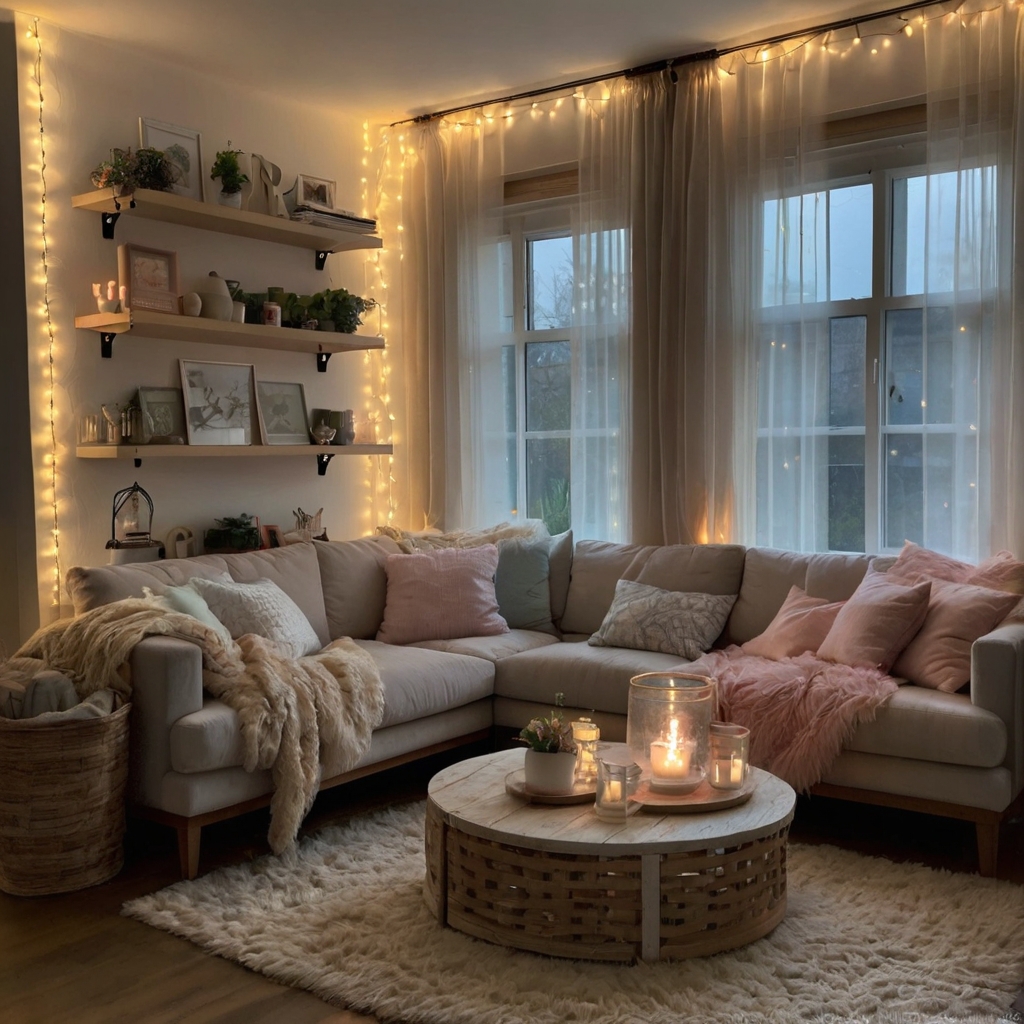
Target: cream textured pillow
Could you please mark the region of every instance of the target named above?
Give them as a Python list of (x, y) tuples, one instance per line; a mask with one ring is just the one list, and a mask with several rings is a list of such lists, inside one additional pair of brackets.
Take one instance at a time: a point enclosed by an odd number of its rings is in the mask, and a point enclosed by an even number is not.
[(206, 601), (211, 611), (227, 628), (234, 640), (248, 633), (259, 635), (278, 644), (293, 658), (318, 652), (321, 648), (320, 642), (308, 619), (295, 602), (276, 584), (268, 579), (250, 583), (228, 582), (194, 578), (189, 583)]
[(383, 620), (375, 639), (392, 644), (405, 644), (424, 641), (495, 635), (508, 632), (510, 628), (499, 612), (495, 591), (495, 575), (498, 563), (498, 548), (492, 544), (467, 548), (442, 548), (429, 552), (389, 555), (386, 560), (387, 592)]
[(888, 672), (899, 655), (918, 632), (926, 616), (932, 583), (927, 581), (911, 587), (892, 582), (886, 574), (869, 572), (854, 593), (840, 610), (832, 627), (816, 653), (819, 658), (852, 666), (868, 666)]
[[(196, 589), (188, 585), (166, 587), (162, 593), (157, 596), (150, 587), (143, 587), (144, 595), (163, 608), (188, 615), (215, 630), (230, 648), (232, 639), (231, 634), (221, 621), (214, 615), (205, 599), (200, 595)], [(229, 578), (225, 573), (225, 580)]]
[(1015, 594), (958, 583), (938, 581), (933, 583), (927, 615), (921, 629), (895, 662), (892, 673), (919, 685), (947, 692), (955, 692), (970, 680), (971, 644), (997, 626), (1019, 600)]
[(712, 595), (704, 593), (675, 592), (631, 581), (620, 579), (616, 585), (613, 601), (598, 631), (589, 638), (588, 643), (594, 646), (612, 646), (673, 654), (693, 661), (707, 651), (721, 633), (737, 595)]
[(747, 654), (777, 660), (797, 656), (806, 652), (816, 652), (828, 634), (844, 602), (830, 602), (826, 599), (808, 596), (801, 587), (793, 585), (779, 611), (763, 633), (742, 645), (742, 650)]

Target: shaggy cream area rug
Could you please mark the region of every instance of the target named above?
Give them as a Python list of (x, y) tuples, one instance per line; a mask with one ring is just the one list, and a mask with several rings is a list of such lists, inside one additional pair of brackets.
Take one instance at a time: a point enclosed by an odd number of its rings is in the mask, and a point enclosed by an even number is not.
[(868, 857), (826, 846), (790, 845), (788, 915), (774, 933), (742, 949), (699, 960), (630, 967), (552, 959), (493, 946), (437, 926), (423, 899), (423, 803), (381, 810), (304, 839), (292, 852), (216, 871), (125, 904), (123, 912), (289, 985), (305, 988), (333, 1003), (393, 1021), (439, 1024), (622, 1024), (697, 1021), (703, 1024), (780, 1024), (793, 1021), (866, 1022), (996, 1021), (1008, 1008), (1024, 982), (1024, 890), (1015, 884)]

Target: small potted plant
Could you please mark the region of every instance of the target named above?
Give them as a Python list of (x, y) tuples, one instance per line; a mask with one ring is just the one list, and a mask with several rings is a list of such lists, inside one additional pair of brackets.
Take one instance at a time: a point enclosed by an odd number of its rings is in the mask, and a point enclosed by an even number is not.
[(117, 195), (127, 195), (139, 188), (168, 192), (180, 177), (179, 171), (167, 158), (163, 151), (147, 147), (134, 152), (129, 148), (125, 149), (115, 148), (111, 150), (111, 159), (100, 163), (91, 175), (92, 183), (99, 188), (112, 188)]
[(243, 513), (236, 517), (227, 517), (215, 520), (217, 528), (206, 531), (204, 542), (205, 553), (226, 553), (255, 550), (260, 549), (260, 534), (259, 525), (252, 515)]
[(238, 158), (242, 151), (230, 150), (218, 151), (210, 175), (211, 179), (221, 179), (221, 191), (218, 197), (218, 202), (223, 205), (241, 209), (242, 187), (251, 180), (241, 169)]
[(527, 790), (544, 795), (562, 795), (571, 793), (574, 787), (576, 760), (576, 749), (569, 717), (557, 710), (564, 704), (564, 694), (558, 692), (555, 696), (556, 707), (548, 717), (539, 717), (532, 720), (519, 733), (518, 739), (529, 746), (525, 753), (525, 783)]
[(351, 293), (344, 288), (326, 290), (302, 299), (308, 299), (307, 309), (309, 317), (317, 319), (321, 331), (336, 331), (342, 333), (354, 333), (362, 323), (361, 315), (376, 304), (375, 300), (360, 297)]

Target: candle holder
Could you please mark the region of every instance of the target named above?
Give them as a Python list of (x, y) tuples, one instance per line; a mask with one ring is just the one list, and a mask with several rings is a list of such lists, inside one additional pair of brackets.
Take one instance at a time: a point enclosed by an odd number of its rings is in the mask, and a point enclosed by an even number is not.
[(709, 781), (712, 786), (718, 789), (739, 789), (745, 781), (749, 772), (749, 740), (750, 730), (743, 726), (729, 723), (713, 722), (710, 726), (710, 762)]
[(608, 821), (623, 821), (639, 807), (638, 803), (632, 799), (641, 780), (641, 769), (636, 763), (622, 763), (596, 758), (597, 777), (595, 800), (595, 812), (600, 819)]
[(684, 673), (648, 673), (633, 677), (630, 684), (627, 725), (627, 743), (631, 754), (649, 780), (651, 791), (682, 795), (696, 790), (706, 777), (709, 760), (709, 730), (715, 707), (716, 685), (712, 678)]
[(597, 764), (596, 760), (597, 744), (600, 737), (600, 728), (588, 718), (582, 718), (571, 723), (573, 736), (577, 752), (575, 775), (577, 781), (586, 783), (593, 782), (597, 776)]

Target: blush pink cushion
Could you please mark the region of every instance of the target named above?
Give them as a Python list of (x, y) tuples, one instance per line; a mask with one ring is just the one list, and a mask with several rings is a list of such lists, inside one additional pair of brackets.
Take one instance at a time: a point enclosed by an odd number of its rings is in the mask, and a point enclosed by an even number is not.
[(857, 589), (840, 610), (831, 629), (817, 652), (818, 658), (852, 666), (873, 667), (887, 673), (898, 656), (918, 632), (927, 614), (931, 584), (928, 580), (912, 587), (891, 581), (886, 574), (869, 572)]
[(933, 583), (927, 614), (921, 629), (899, 656), (893, 667), (893, 674), (919, 685), (947, 692), (956, 692), (970, 679), (971, 649), (973, 642), (993, 629), (1017, 603), (1018, 598), (1013, 594), (960, 583), (938, 581)]
[(387, 580), (386, 601), (383, 620), (375, 639), (392, 644), (404, 644), (422, 641), (494, 635), (509, 632), (509, 627), (498, 611), (494, 580), (498, 559), (498, 549), (494, 544), (462, 549), (450, 548), (411, 554), (391, 554), (385, 561)]
[(742, 645), (742, 649), (745, 653), (774, 660), (779, 660), (808, 652), (816, 652), (828, 634), (844, 602), (829, 602), (825, 599), (810, 597), (800, 587), (793, 585), (783, 604), (772, 621), (763, 633)]

